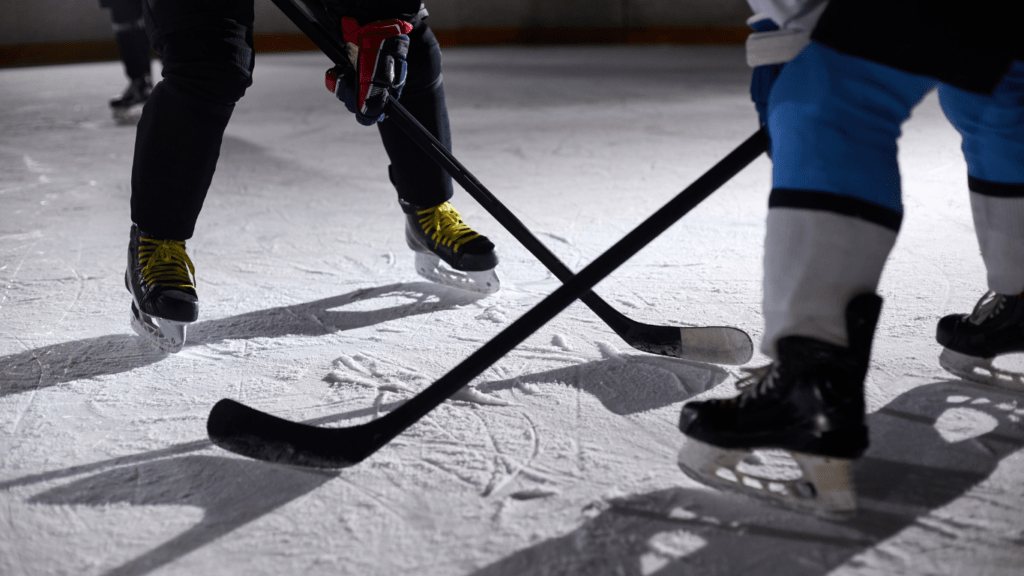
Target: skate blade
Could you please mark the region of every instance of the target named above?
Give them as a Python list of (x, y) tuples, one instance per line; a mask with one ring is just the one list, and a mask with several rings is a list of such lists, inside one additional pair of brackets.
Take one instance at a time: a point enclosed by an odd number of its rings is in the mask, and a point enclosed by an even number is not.
[(939, 363), (941, 367), (949, 372), (966, 380), (999, 388), (1017, 391), (1024, 391), (1024, 374), (999, 369), (993, 365), (994, 358), (984, 358), (971, 356), (954, 351), (945, 347), (939, 357)]
[(795, 479), (774, 479), (741, 472), (738, 468), (741, 462), (751, 456), (753, 449), (732, 449), (716, 447), (686, 436), (685, 443), (679, 453), (678, 464), (681, 470), (692, 479), (715, 488), (775, 502), (789, 508), (831, 519), (848, 519), (856, 512), (856, 497), (853, 487), (851, 466), (853, 460), (827, 457), (785, 450), (796, 462), (802, 475)]
[(452, 269), (442, 262), (439, 257), (433, 254), (427, 254), (420, 252), (415, 252), (415, 265), (417, 273), (424, 278), (433, 282), (455, 288), (485, 295), (494, 294), (500, 290), (500, 282), (494, 270), (478, 271), (461, 271)]
[(112, 117), (116, 125), (128, 126), (137, 125), (141, 117), (143, 105), (136, 105), (128, 108), (111, 108), (112, 112)]
[(134, 332), (163, 351), (169, 353), (177, 353), (183, 348), (186, 337), (187, 322), (174, 321), (152, 316), (139, 311), (133, 301), (132, 310), (131, 326)]

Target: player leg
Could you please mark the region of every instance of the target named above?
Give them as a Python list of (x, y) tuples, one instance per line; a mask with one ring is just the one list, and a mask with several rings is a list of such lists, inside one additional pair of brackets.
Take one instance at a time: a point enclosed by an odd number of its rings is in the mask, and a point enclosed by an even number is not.
[(191, 238), (217, 163), (223, 134), (236, 102), (251, 83), (253, 64), (252, 38), (253, 6), (251, 0), (216, 2), (219, 13), (213, 13), (205, 1), (148, 0), (145, 9), (152, 40), (163, 61), (163, 80), (155, 87), (138, 124), (132, 175), (131, 213), (133, 222), (129, 245), (126, 284), (133, 297), (132, 328), (168, 352), (176, 352), (183, 346), (187, 324), (198, 319), (198, 303), (193, 266), (185, 251), (185, 241)]
[(940, 101), (947, 116), (963, 137), (962, 147), (968, 167), (968, 179), (974, 224), (987, 274), (988, 291), (969, 314), (953, 314), (941, 319), (937, 327), (937, 341), (944, 346), (939, 362), (945, 369), (968, 380), (1024, 390), (1024, 375), (1001, 370), (993, 366), (992, 361), (1000, 355), (1024, 352), (1024, 62), (1018, 60), (991, 95), (979, 95), (945, 85), (939, 87)]
[[(902, 217), (896, 142), (902, 123), (935, 82), (812, 43), (784, 68), (770, 97), (769, 126), (772, 136), (773, 188), (769, 201), (764, 267), (764, 335), (761, 349), (774, 361), (737, 399), (687, 403), (682, 410), (680, 428), (687, 438), (678, 460), (685, 473), (707, 483), (785, 502), (824, 514), (844, 514), (856, 508), (849, 463), (867, 448), (868, 438), (864, 420), (863, 384), (868, 368), (871, 341), (882, 301), (875, 293), (886, 258), (894, 244)], [(785, 480), (754, 477), (741, 471), (740, 463), (758, 449), (781, 449), (790, 454), (801, 468), (802, 478)]]
[[(452, 178), (411, 140), (403, 131), (387, 119), (377, 124), (390, 161), (389, 176), (398, 193), (400, 206), (406, 215), (405, 234), (408, 246), (414, 251), (417, 273), (433, 281), (480, 293), (493, 293), (499, 289), (500, 283), (494, 270), (498, 262), (493, 243), (466, 224), (459, 213), (449, 202), (453, 194)], [(401, 104), (443, 144), (450, 150), (451, 137), (441, 72), (441, 55), (439, 44), (423, 17), (416, 20), (409, 36), (408, 78), (400, 99)]]
[(121, 95), (110, 100), (110, 105), (114, 119), (119, 123), (133, 123), (138, 120), (138, 116), (152, 89), (152, 83), (150, 53), (150, 45), (145, 27), (142, 9), (142, 0), (107, 0), (104, 5), (110, 8), (112, 25), (120, 56), (130, 83)]

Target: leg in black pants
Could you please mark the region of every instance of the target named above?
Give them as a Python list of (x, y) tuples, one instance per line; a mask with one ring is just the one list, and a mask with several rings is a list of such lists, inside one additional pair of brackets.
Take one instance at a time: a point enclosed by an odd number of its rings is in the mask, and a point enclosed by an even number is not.
[(153, 44), (163, 60), (163, 80), (155, 87), (138, 126), (132, 177), (132, 219), (142, 230), (159, 238), (185, 240), (191, 237), (216, 167), (223, 135), (235, 104), (251, 84), (254, 56), (252, 45), (253, 0), (145, 0), (147, 25)]
[(167, 352), (178, 352), (184, 344), (187, 325), (198, 318), (198, 303), (193, 266), (185, 250), (185, 240), (191, 237), (215, 170), (223, 134), (235, 105), (250, 85), (254, 61), (252, 44), (253, 0), (145, 0), (144, 13), (150, 38), (163, 60), (163, 80), (156, 86), (145, 106), (137, 129), (131, 196), (132, 223), (125, 283), (132, 295), (132, 329)]
[[(150, 45), (144, 24), (142, 0), (100, 0), (100, 7), (110, 8), (112, 25), (119, 53), (129, 84), (122, 94), (109, 101), (116, 120), (131, 120), (129, 109), (138, 108), (146, 101), (152, 89), (150, 51)], [(131, 114), (137, 120), (137, 110)]]
[[(234, 107), (251, 84), (254, 61), (252, 33), (254, 0), (145, 0), (144, 13), (151, 42), (163, 60), (163, 80), (154, 88), (138, 126), (132, 177), (131, 214), (133, 219), (126, 282), (133, 295), (134, 329), (169, 351), (178, 351), (184, 343), (184, 326), (198, 318), (198, 299), (194, 284), (194, 269), (185, 251), (185, 241), (191, 237), (216, 167), (223, 135)], [(417, 270), (429, 279), (473, 290), (467, 277), (488, 270), (483, 291), (492, 292), (499, 286), (492, 270), (497, 262), (491, 242), (468, 227), (447, 201), (452, 195), (451, 178), (397, 128), (381, 122), (380, 133), (391, 162), (391, 173), (407, 216), (407, 242), (417, 253)], [(431, 32), (421, 18), (410, 36), (409, 79), (401, 102), (446, 145), (451, 145), (440, 70), (440, 50)], [(450, 276), (435, 271), (440, 258), (460, 273)], [(432, 266), (419, 264), (429, 258)]]
[[(425, 19), (420, 18), (409, 35), (408, 77), (399, 101), (425, 128), (447, 148), (451, 150), (451, 136), (442, 80), (441, 65), (441, 53), (438, 43)], [(453, 197), (452, 179), (397, 126), (385, 119), (377, 125), (391, 163), (390, 176), (402, 200), (414, 205), (426, 207), (443, 203)]]
[[(377, 125), (390, 160), (389, 175), (398, 193), (401, 207), (407, 215), (406, 238), (408, 246), (417, 253), (416, 268), (418, 273), (430, 280), (482, 293), (494, 293), (501, 285), (493, 270), (498, 262), (493, 243), (463, 222), (459, 213), (447, 202), (453, 195), (452, 178), (398, 127), (386, 119)], [(441, 52), (437, 41), (424, 18), (417, 18), (409, 35), (408, 77), (400, 98), (401, 104), (447, 149), (451, 150), (451, 136), (441, 72)], [(448, 268), (439, 264), (442, 259)]]

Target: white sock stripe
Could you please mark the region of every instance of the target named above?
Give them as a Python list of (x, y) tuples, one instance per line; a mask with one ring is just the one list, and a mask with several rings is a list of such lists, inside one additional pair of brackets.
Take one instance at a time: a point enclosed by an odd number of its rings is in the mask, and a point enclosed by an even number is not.
[(764, 259), (764, 283), (763, 308), (766, 326), (761, 349), (774, 358), (774, 344), (780, 338), (791, 335), (808, 336), (842, 346), (847, 345), (845, 314), (847, 304), (855, 295), (876, 290), (886, 259), (896, 240), (896, 232), (885, 226), (854, 217), (824, 211), (792, 208), (773, 208), (769, 210)]
[(987, 270), (988, 288), (1000, 294), (1012, 294), (1024, 291), (1024, 198), (991, 196), (971, 191), (970, 198), (975, 229), (982, 257)]

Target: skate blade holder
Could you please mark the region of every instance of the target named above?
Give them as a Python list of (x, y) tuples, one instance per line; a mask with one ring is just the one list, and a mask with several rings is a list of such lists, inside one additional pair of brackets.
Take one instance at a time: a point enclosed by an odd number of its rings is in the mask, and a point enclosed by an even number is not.
[(982, 358), (968, 355), (944, 348), (939, 358), (939, 363), (942, 368), (966, 380), (995, 387), (1017, 391), (1024, 391), (1024, 374), (1001, 369), (993, 365), (994, 358)]
[(120, 107), (112, 108), (112, 117), (116, 125), (125, 126), (137, 125), (141, 117), (143, 106), (142, 104), (136, 104), (129, 107)]
[(131, 328), (140, 336), (153, 344), (165, 353), (177, 353), (183, 348), (186, 337), (187, 322), (174, 321), (153, 316), (140, 312), (133, 301), (132, 308)]
[(433, 254), (415, 251), (415, 265), (417, 273), (422, 277), (440, 284), (464, 290), (487, 295), (497, 293), (500, 289), (500, 282), (494, 270), (478, 271), (461, 271), (453, 269), (444, 264), (439, 257)]
[[(776, 449), (753, 450), (721, 448), (687, 437), (679, 454), (678, 463), (683, 472), (693, 479), (716, 488), (776, 502), (784, 506), (831, 519), (847, 519), (856, 513), (856, 498), (852, 478), (852, 460)], [(765, 462), (766, 455), (772, 462)]]

